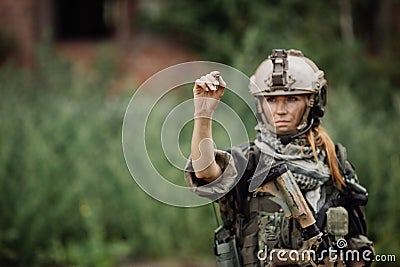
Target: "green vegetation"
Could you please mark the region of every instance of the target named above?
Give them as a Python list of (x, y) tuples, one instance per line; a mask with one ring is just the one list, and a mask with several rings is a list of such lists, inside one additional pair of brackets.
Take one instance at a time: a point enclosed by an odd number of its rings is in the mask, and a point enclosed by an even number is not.
[[(47, 44), (38, 47), (37, 60), (38, 66), (32, 74), (8, 64), (0, 68), (1, 93), (0, 104), (0, 215), (0, 266), (115, 266), (119, 261), (161, 258), (177, 258), (210, 257), (212, 253), (212, 235), (215, 224), (211, 206), (187, 209), (171, 207), (158, 202), (145, 194), (131, 178), (124, 161), (121, 144), (121, 130), (124, 113), (132, 92), (112, 97), (108, 92), (117, 74), (117, 66), (107, 51), (100, 50), (92, 70), (84, 74), (80, 73), (67, 62), (55, 56)], [(400, 94), (397, 89), (399, 53), (391, 46), (396, 37), (379, 44), (379, 48), (370, 53), (370, 44), (359, 28), (354, 40), (344, 39), (339, 20), (341, 10), (335, 1), (315, 1), (304, 3), (292, 0), (276, 1), (209, 1), (162, 1), (157, 8), (144, 4), (138, 17), (144, 29), (173, 34), (180, 40), (184, 40), (206, 59), (230, 64), (249, 75), (273, 47), (298, 48), (315, 60), (325, 70), (330, 86), (329, 105), (323, 123), (337, 142), (343, 143), (348, 149), (349, 157), (356, 167), (361, 182), (369, 189), (370, 198), (367, 210), (370, 234), (379, 254), (394, 254), (400, 251), (400, 234), (397, 228), (400, 223), (399, 189), (400, 185), (400, 154), (398, 147), (400, 132)], [(362, 19), (373, 6), (371, 1), (354, 1), (354, 17)], [(183, 178), (181, 172), (162, 160), (157, 160), (157, 169), (171, 177)], [(183, 131), (179, 141), (187, 154), (190, 134), (190, 123)], [(159, 141), (159, 129), (154, 129), (146, 139)], [(163, 116), (155, 116), (151, 124), (162, 125)], [(230, 103), (235, 100), (227, 94), (224, 101)], [(227, 134), (220, 129), (222, 137)], [(182, 99), (189, 97), (183, 94)]]
[[(0, 266), (7, 266), (55, 266), (112, 266), (125, 258), (137, 260), (158, 257), (185, 258), (196, 249), (202, 255), (211, 254), (212, 248), (210, 241), (215, 224), (210, 207), (187, 209), (171, 207), (160, 203), (145, 194), (136, 184), (128, 172), (122, 152), (121, 139), (122, 120), (130, 95), (115, 97), (107, 96), (106, 92), (115, 76), (115, 63), (109, 58), (99, 57), (99, 63), (89, 73), (81, 74), (74, 71), (70, 64), (56, 57), (47, 46), (42, 46), (38, 55), (39, 67), (35, 72), (36, 77), (10, 66), (3, 66), (0, 73), (3, 88), (0, 109), (1, 152), (0, 157), (0, 187), (2, 191), (0, 198)], [(165, 162), (160, 171), (168, 171), (170, 165)], [(182, 173), (175, 170), (175, 176), (183, 179)], [(194, 231), (192, 225), (205, 224)], [(155, 132), (152, 138), (156, 139), (159, 133)]]
[[(143, 27), (161, 31), (167, 35), (172, 33), (180, 40), (190, 45), (208, 59), (227, 63), (251, 75), (260, 62), (275, 48), (293, 48), (301, 50), (315, 61), (325, 71), (330, 88), (328, 105), (323, 124), (329, 131), (336, 142), (340, 142), (348, 148), (349, 159), (354, 163), (362, 184), (369, 189), (370, 197), (367, 209), (370, 235), (375, 242), (378, 253), (386, 254), (400, 251), (400, 236), (396, 228), (400, 221), (397, 190), (400, 182), (400, 153), (398, 149), (398, 137), (400, 133), (400, 94), (396, 88), (399, 75), (399, 68), (398, 64), (400, 57), (396, 44), (400, 39), (399, 33), (395, 31), (395, 25), (382, 12), (393, 7), (393, 3), (386, 1), (377, 2), (371, 1), (314, 1), (305, 3), (293, 0), (271, 1), (255, 1), (249, 2), (244, 0), (228, 1), (217, 0), (201, 1), (170, 1), (155, 12), (152, 6), (142, 6), (143, 11), (148, 14), (148, 20), (142, 20)], [(354, 21), (342, 20), (349, 15)], [(230, 103), (229, 97), (223, 101)], [(180, 25), (187, 25), (183, 29)]]

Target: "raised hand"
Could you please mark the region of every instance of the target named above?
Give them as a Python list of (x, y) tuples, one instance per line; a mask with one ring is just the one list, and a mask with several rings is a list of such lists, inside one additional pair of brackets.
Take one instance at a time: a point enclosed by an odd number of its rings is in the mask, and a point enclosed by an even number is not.
[(226, 84), (222, 77), (218, 71), (213, 71), (207, 74), (196, 80), (193, 89), (194, 100), (195, 110), (195, 117), (211, 117), (219, 101), (222, 97), (224, 93), (224, 89), (226, 88)]

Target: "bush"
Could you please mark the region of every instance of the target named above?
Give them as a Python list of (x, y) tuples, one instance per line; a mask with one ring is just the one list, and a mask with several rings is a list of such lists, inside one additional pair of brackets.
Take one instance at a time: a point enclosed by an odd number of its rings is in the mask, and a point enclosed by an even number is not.
[[(67, 62), (54, 56), (48, 48), (41, 47), (38, 60), (41, 64), (34, 77), (11, 66), (3, 66), (0, 73), (4, 88), (0, 102), (0, 137), (0, 186), (4, 192), (0, 197), (0, 259), (1, 265), (36, 266), (57, 265), (80, 266), (112, 266), (126, 257), (140, 258), (174, 256), (187, 257), (195, 252), (210, 254), (213, 220), (210, 207), (191, 209), (175, 208), (159, 203), (145, 194), (135, 183), (127, 170), (122, 152), (121, 139), (122, 121), (129, 97), (111, 97), (106, 94), (106, 90), (113, 81), (114, 62), (100, 57), (98, 66), (88, 73), (78, 74)], [(165, 163), (160, 169), (167, 172), (170, 166)], [(183, 180), (182, 173), (178, 172), (179, 177)]]

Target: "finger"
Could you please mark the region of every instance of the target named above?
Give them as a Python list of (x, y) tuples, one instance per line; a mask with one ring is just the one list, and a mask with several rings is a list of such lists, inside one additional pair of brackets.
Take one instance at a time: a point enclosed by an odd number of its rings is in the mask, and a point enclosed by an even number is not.
[(214, 81), (210, 80), (210, 77), (208, 73), (206, 76), (202, 76), (200, 79), (204, 82), (205, 82), (207, 89), (207, 91), (211, 90), (212, 91), (216, 90), (216, 88), (213, 84), (213, 82)]
[(213, 76), (214, 76), (214, 78), (218, 81), (218, 85), (221, 87), (225, 88), (227, 84), (226, 83), (223, 79), (219, 71), (213, 71), (209, 73)]
[(198, 87), (203, 88), (205, 85), (204, 81), (203, 81), (199, 79), (198, 78), (195, 82), (195, 87)]
[(207, 74), (206, 76), (213, 84), (214, 85), (219, 85), (219, 81), (217, 80), (215, 76), (210, 73), (211, 74)]
[(211, 75), (215, 77), (216, 75), (220, 75), (220, 72), (218, 71), (214, 71), (210, 72)]
[(217, 91), (218, 92), (216, 92), (218, 97), (221, 98), (223, 98), (221, 97), (225, 94), (224, 93), (225, 88), (224, 87), (220, 87)]
[(219, 82), (220, 82), (219, 78), (221, 77), (221, 73), (218, 71), (212, 71), (210, 74)]
[(205, 82), (200, 79), (197, 79), (195, 82), (195, 89), (201, 89), (205, 91), (208, 91), (208, 89), (205, 83)]
[(223, 79), (221, 75), (218, 77), (219, 85), (220, 86), (222, 87), (225, 88), (227, 84), (226, 83)]
[(219, 85), (219, 83), (217, 79), (215, 79), (215, 77), (210, 74), (207, 74), (206, 77), (209, 82), (211, 82), (211, 85), (213, 85), (209, 88), (212, 88), (210, 89), (214, 91), (215, 89), (216, 91)]

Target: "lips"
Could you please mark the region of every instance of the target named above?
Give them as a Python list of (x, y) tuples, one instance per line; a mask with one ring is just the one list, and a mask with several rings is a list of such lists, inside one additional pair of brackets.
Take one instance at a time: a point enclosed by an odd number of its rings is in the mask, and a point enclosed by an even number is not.
[(283, 120), (279, 120), (275, 122), (275, 126), (278, 127), (286, 126), (291, 123), (290, 122), (290, 121)]

